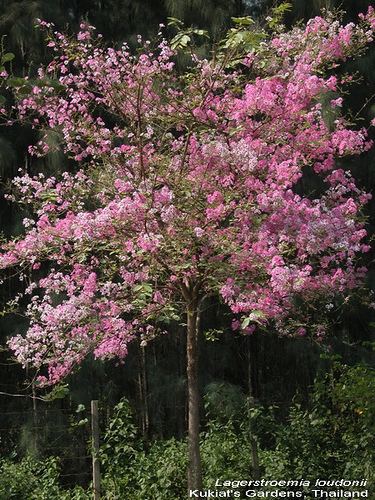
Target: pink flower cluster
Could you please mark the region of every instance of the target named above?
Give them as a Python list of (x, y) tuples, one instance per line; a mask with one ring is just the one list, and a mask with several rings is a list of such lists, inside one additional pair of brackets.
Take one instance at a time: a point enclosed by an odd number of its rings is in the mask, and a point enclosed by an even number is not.
[[(74, 40), (50, 29), (49, 44), (56, 56), (41, 76), (57, 74), (59, 86), (44, 85), (26, 97), (18, 96), (19, 117), (31, 120), (35, 128), (51, 127), (61, 138), (66, 153), (80, 165), (77, 175), (64, 174), (61, 179), (23, 176), (15, 179), (15, 186), (23, 202), (33, 206), (37, 219), (25, 221), (25, 237), (5, 244), (0, 259), (0, 268), (19, 266), (37, 271), (27, 312), (31, 324), (25, 337), (17, 336), (8, 342), (21, 363), (48, 370), (41, 383), (53, 383), (70, 372), (89, 352), (101, 358), (126, 356), (128, 342), (137, 335), (149, 340), (166, 319), (178, 320), (192, 300), (207, 293), (219, 294), (244, 321), (243, 329), (251, 334), (258, 325), (274, 321), (282, 334), (307, 335), (308, 312), (297, 304), (331, 300), (338, 294), (349, 292), (363, 280), (365, 269), (357, 263), (357, 256), (369, 250), (361, 210), (370, 197), (356, 186), (353, 178), (336, 165), (336, 158), (360, 153), (371, 147), (364, 130), (356, 130), (341, 116), (332, 130), (326, 125), (319, 99), (339, 90), (339, 77), (325, 76), (325, 68), (346, 59), (373, 39), (374, 13), (371, 8), (358, 25), (342, 25), (317, 18), (287, 33), (277, 34), (251, 56), (251, 68), (259, 75), (252, 80), (246, 69), (227, 72), (219, 61), (201, 61), (194, 56), (190, 75), (180, 75), (173, 67), (174, 54), (164, 39), (153, 52), (146, 43), (139, 55), (132, 55), (125, 44), (121, 49), (104, 48), (94, 40), (93, 28), (85, 26)], [(300, 185), (306, 170), (324, 180), (325, 191), (301, 195)], [(284, 326), (292, 316), (298, 322), (293, 331)], [(331, 107), (341, 107), (342, 99), (331, 100)], [(323, 326), (314, 331), (321, 339)]]

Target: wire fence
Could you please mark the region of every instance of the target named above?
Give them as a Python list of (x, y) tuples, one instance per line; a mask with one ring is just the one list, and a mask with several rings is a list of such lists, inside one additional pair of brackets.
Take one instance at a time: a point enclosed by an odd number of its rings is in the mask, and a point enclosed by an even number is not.
[(90, 410), (86, 409), (78, 412), (68, 408), (53, 408), (43, 405), (34, 403), (34, 408), (26, 408), (22, 410), (12, 410), (0, 411), (0, 458), (4, 459), (9, 458), (19, 461), (23, 458), (29, 456), (42, 460), (52, 457), (57, 458), (59, 464), (61, 485), (69, 488), (78, 485), (86, 488), (92, 479), (92, 431)]

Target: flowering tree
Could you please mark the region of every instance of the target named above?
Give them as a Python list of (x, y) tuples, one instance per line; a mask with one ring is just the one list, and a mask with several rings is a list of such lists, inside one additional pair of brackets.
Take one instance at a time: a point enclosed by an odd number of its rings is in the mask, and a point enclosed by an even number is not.
[[(26, 80), (9, 81), (16, 90), (18, 116), (46, 134), (29, 152), (40, 156), (49, 152), (47, 130), (57, 131), (66, 154), (75, 160), (76, 169), (57, 178), (24, 174), (14, 180), (15, 194), (32, 209), (33, 217), (24, 220), (25, 235), (4, 245), (0, 261), (1, 268), (18, 267), (21, 279), (33, 276), (24, 293), (31, 295), (27, 309), (29, 328), (25, 336), (10, 338), (9, 345), (22, 365), (37, 368), (39, 385), (55, 384), (92, 352), (96, 358), (126, 357), (128, 343), (137, 337), (146, 343), (171, 320), (186, 323), (189, 426), (189, 488), (200, 488), (198, 357), (198, 328), (201, 303), (208, 294), (220, 295), (234, 313), (233, 327), (248, 333), (273, 323), (281, 334), (309, 336), (321, 340), (325, 332), (324, 319), (312, 314), (317, 307), (347, 296), (362, 280), (366, 269), (356, 264), (355, 255), (368, 251), (362, 208), (370, 197), (357, 187), (353, 178), (338, 166), (341, 156), (359, 154), (370, 147), (365, 130), (355, 130), (339, 111), (342, 104), (340, 90), (351, 78), (333, 76), (332, 69), (372, 41), (375, 19), (373, 8), (354, 25), (319, 18), (289, 32), (254, 32), (249, 18), (239, 19), (211, 60), (199, 59), (192, 50), (191, 66), (184, 72), (175, 71), (174, 56), (179, 47), (187, 45), (195, 30), (181, 31), (170, 45), (162, 38), (155, 47), (141, 40), (138, 55), (132, 55), (126, 45), (117, 50), (103, 47), (86, 24), (74, 39), (54, 31), (52, 24), (41, 22), (48, 32), (48, 44), (56, 55), (47, 68), (40, 70), (36, 84)], [(319, 191), (301, 195), (301, 181), (306, 170), (322, 180)], [(338, 115), (332, 126), (325, 122), (321, 104), (325, 98)]]

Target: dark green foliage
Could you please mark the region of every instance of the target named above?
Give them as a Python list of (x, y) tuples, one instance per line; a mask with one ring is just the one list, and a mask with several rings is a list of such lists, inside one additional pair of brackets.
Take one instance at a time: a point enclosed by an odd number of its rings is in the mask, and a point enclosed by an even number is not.
[(116, 406), (112, 417), (104, 435), (104, 444), (102, 447), (102, 456), (101, 460), (104, 466), (111, 470), (115, 470), (123, 464), (133, 461), (140, 447), (137, 441), (137, 429), (134, 422), (133, 412), (129, 404), (126, 400), (121, 400)]
[(121, 401), (115, 408), (113, 416), (108, 425), (104, 438), (104, 444), (102, 448), (101, 459), (104, 471), (103, 484), (109, 498), (123, 498), (159, 500), (166, 498), (166, 493), (172, 498), (182, 498), (186, 489), (186, 483), (185, 473), (187, 465), (186, 448), (185, 442), (172, 439), (164, 441), (156, 441), (148, 448), (140, 439), (133, 421), (131, 408), (126, 401)]
[[(241, 408), (228, 387), (222, 386), (222, 412), (218, 411), (215, 418), (209, 420), (206, 431), (202, 433), (201, 438), (205, 485), (212, 488), (217, 477), (236, 478), (251, 478), (251, 453), (250, 440), (253, 435), (257, 436), (262, 477), (271, 479), (280, 478), (303, 478), (313, 480), (319, 477), (330, 478), (367, 478), (373, 486), (375, 479), (375, 439), (374, 435), (375, 407), (368, 392), (374, 389), (375, 379), (374, 371), (363, 366), (350, 367), (336, 363), (326, 377), (316, 382), (307, 408), (298, 403), (292, 405), (286, 418), (281, 418), (277, 409), (250, 406), (243, 400)], [(145, 449), (135, 454), (133, 460), (115, 464), (124, 471), (119, 476), (133, 484), (143, 484), (134, 490), (122, 489), (122, 496), (137, 499), (154, 499), (184, 498), (182, 489), (176, 489), (176, 484), (184, 485), (185, 442), (173, 440), (154, 442), (149, 449)], [(119, 429), (115, 427), (122, 423), (116, 416), (115, 423), (107, 433), (107, 439), (113, 434), (118, 435)], [(133, 428), (131, 433), (124, 439), (132, 444), (134, 450)], [(147, 493), (156, 481), (155, 493), (147, 497)], [(107, 452), (116, 460), (116, 452), (107, 448)], [(129, 414), (125, 413), (126, 429)], [(232, 416), (224, 421), (224, 414)], [(216, 386), (216, 393), (220, 395), (220, 389)], [(126, 409), (123, 402), (121, 408)], [(123, 481), (122, 486), (128, 487)]]
[[(327, 375), (316, 381), (307, 405), (294, 402), (285, 415), (276, 407), (264, 407), (242, 397), (234, 387), (222, 385), (211, 386), (207, 394), (207, 407), (212, 409), (216, 397), (222, 396), (220, 408), (209, 418), (206, 428), (201, 434), (201, 443), (205, 488), (213, 488), (217, 478), (254, 478), (252, 448), (251, 443), (254, 439), (258, 450), (261, 479), (286, 478), (314, 480), (321, 478), (367, 479), (370, 492), (375, 488), (375, 404), (369, 392), (375, 390), (375, 371), (363, 365), (348, 366), (334, 361)], [(186, 496), (186, 441), (173, 438), (146, 442), (142, 439), (134, 422), (133, 410), (125, 399), (115, 407), (102, 438), (101, 456), (104, 499), (160, 500), (184, 500)], [(29, 457), (19, 461), (0, 461), (0, 500), (14, 499), (90, 499), (90, 491), (77, 488), (73, 491), (64, 489), (59, 473), (58, 461), (53, 458), (38, 461)]]
[[(210, 386), (206, 400), (208, 409), (214, 405), (215, 397), (222, 397), (220, 407), (208, 422), (206, 430), (201, 434), (201, 445), (205, 487), (212, 488), (217, 478), (252, 478), (251, 438), (256, 437), (262, 477), (266, 479), (284, 478), (307, 479), (314, 481), (318, 478), (367, 478), (372, 489), (375, 483), (375, 405), (368, 393), (375, 388), (375, 372), (369, 368), (361, 365), (352, 367), (335, 362), (327, 375), (315, 383), (307, 406), (294, 402), (284, 417), (277, 408), (256, 406), (243, 398), (239, 406), (239, 395), (235, 389), (224, 386)], [(105, 482), (108, 497), (129, 498), (136, 500), (156, 500), (183, 499), (185, 494), (186, 442), (182, 440), (153, 441), (149, 446), (142, 445), (131, 422), (131, 412), (127, 402), (120, 402), (106, 432), (103, 454), (105, 466)]]
[(58, 498), (59, 490), (59, 471), (58, 462), (55, 458), (50, 458), (40, 462), (29, 457), (25, 457), (21, 462), (17, 463), (5, 460), (0, 460), (0, 500), (16, 499), (19, 500), (52, 500), (52, 498)]
[(287, 425), (280, 427), (276, 434), (276, 445), (274, 451), (265, 451), (263, 458), (265, 470), (265, 477), (271, 478), (277, 476), (303, 478), (314, 480), (320, 477), (329, 478), (367, 478), (374, 488), (375, 478), (375, 436), (374, 432), (375, 406), (372, 401), (371, 391), (375, 382), (375, 371), (363, 366), (350, 367), (335, 363), (332, 369), (323, 380), (317, 381), (307, 409), (299, 404), (293, 405), (290, 411)]
[(88, 500), (92, 498), (91, 492), (79, 487), (69, 490), (62, 488), (60, 482), (60, 474), (58, 460), (52, 457), (41, 461), (30, 457), (26, 457), (20, 462), (16, 462), (9, 460), (0, 460), (0, 500)]
[(243, 407), (244, 403), (244, 394), (240, 387), (228, 383), (220, 382), (211, 382), (206, 388), (204, 399), (206, 413), (209, 418), (219, 421), (227, 421), (238, 414)]

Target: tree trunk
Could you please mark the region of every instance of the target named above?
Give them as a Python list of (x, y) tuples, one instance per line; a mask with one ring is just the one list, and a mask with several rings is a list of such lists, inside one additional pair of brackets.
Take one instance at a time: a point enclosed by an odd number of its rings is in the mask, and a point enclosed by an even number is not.
[(188, 456), (189, 460), (188, 471), (188, 490), (202, 489), (202, 479), (201, 462), (199, 442), (199, 405), (200, 401), (199, 392), (198, 367), (198, 333), (199, 323), (198, 300), (192, 300), (187, 307), (187, 380), (188, 402)]
[(147, 439), (149, 427), (148, 395), (147, 381), (146, 355), (144, 346), (140, 346), (138, 353), (138, 387), (139, 397), (141, 429), (142, 429), (142, 438)]
[[(250, 422), (250, 441), (252, 462), (251, 469), (251, 477), (256, 480), (260, 480), (260, 469), (259, 462), (258, 443), (256, 438), (254, 434), (253, 428)], [(248, 348), (248, 381), (249, 403), (251, 407), (255, 405), (255, 402), (253, 386), (253, 368), (252, 351), (251, 347), (253, 343), (251, 337), (247, 338)]]
[(32, 434), (33, 444), (33, 448), (32, 452), (35, 457), (39, 454), (38, 431), (38, 414), (37, 403), (35, 385), (33, 381), (32, 383), (32, 391), (33, 413), (33, 430)]
[(144, 401), (143, 399), (144, 415), (144, 437), (147, 438), (149, 429), (149, 425), (148, 390), (147, 370), (146, 359), (146, 353), (145, 348), (143, 345), (141, 348), (141, 364), (142, 368), (143, 388), (143, 395)]

